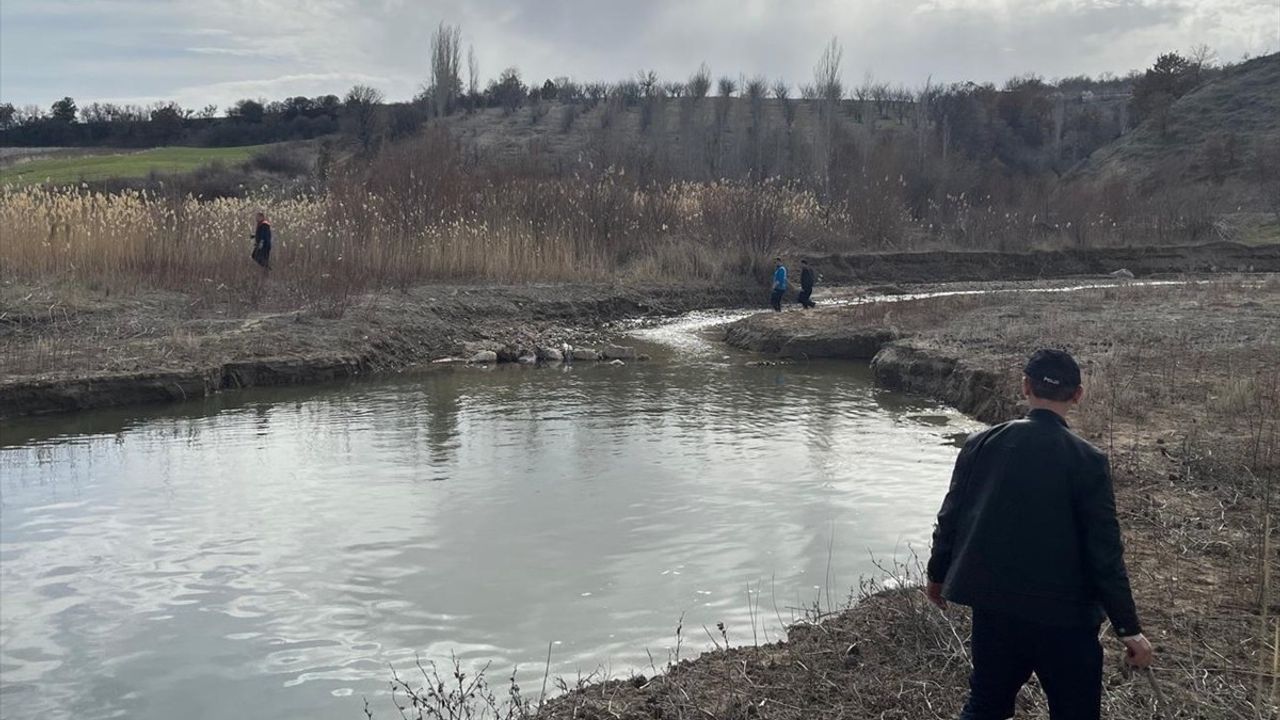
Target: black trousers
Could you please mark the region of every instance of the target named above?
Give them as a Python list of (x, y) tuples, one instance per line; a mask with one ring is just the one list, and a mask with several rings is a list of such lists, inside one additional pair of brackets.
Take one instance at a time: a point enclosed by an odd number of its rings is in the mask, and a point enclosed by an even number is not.
[(252, 259), (264, 268), (269, 268), (269, 260), (271, 249), (271, 242), (257, 242), (251, 254)]
[(771, 292), (770, 304), (775, 311), (781, 311), (782, 309), (781, 303), (785, 290), (776, 289)]
[(1058, 627), (1026, 620), (996, 611), (974, 608), (971, 645), (973, 661), (969, 698), (960, 716), (961, 720), (1005, 720), (1013, 716), (1016, 697), (1023, 684), (1035, 673), (1047, 697), (1052, 720), (1097, 720), (1100, 716), (1103, 653), (1098, 638), (1098, 626)]
[(803, 288), (797, 297), (797, 302), (806, 308), (811, 308), (816, 305), (810, 300), (813, 290), (812, 288)]

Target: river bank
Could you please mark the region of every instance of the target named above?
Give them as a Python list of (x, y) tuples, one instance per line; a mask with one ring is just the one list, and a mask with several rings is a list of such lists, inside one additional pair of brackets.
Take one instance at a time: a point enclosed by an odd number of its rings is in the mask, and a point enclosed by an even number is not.
[(124, 296), (80, 287), (0, 285), (0, 418), (182, 400), (243, 387), (312, 383), (371, 373), (402, 371), (447, 358), (469, 358), (486, 351), (499, 361), (512, 361), (543, 348), (559, 349), (564, 344), (600, 347), (605, 324), (627, 318), (671, 315), (699, 308), (747, 305), (761, 293), (745, 285), (713, 288), (569, 285), (500, 287), (428, 286), (374, 294), (353, 301), (339, 313), (328, 307), (295, 308), (266, 295), (251, 306), (184, 293), (148, 290)]
[[(743, 282), (726, 286), (525, 285), (521, 286), (422, 286), (351, 296), (329, 291), (302, 298), (267, 280), (249, 289), (205, 288), (177, 291), (140, 288), (130, 292), (67, 282), (27, 283), (11, 280), (0, 283), (0, 418), (175, 401), (251, 386), (313, 383), (372, 373), (402, 371), (450, 357), (471, 358), (483, 351), (504, 362), (566, 344), (596, 346), (605, 342), (605, 325), (624, 319), (668, 316), (696, 309), (751, 307), (762, 304), (760, 287)], [(1213, 245), (1022, 252), (928, 252), (831, 256), (815, 260), (825, 286), (846, 281), (892, 293), (902, 289), (884, 283), (971, 281), (988, 290), (992, 283), (1031, 277), (1043, 279), (1124, 269), (1135, 275), (1236, 270), (1280, 271), (1280, 246)]]
[[(1076, 430), (1111, 454), (1118, 507), (1139, 609), (1157, 652), (1158, 696), (1148, 684), (1120, 673), (1118, 644), (1109, 640), (1104, 702), (1106, 717), (1266, 718), (1277, 713), (1277, 613), (1274, 493), (1280, 470), (1280, 281), (1251, 277), (1180, 286), (1110, 288), (1064, 294), (964, 296), (758, 315), (728, 328), (730, 342), (748, 348), (760, 342), (828, 349), (830, 355), (871, 362), (879, 384), (935, 396), (991, 423), (1017, 416), (1016, 379), (1027, 349), (1044, 344), (1066, 346), (1083, 359), (1090, 394), (1073, 423)], [(938, 613), (911, 587), (913, 562), (891, 567), (889, 584), (864, 583), (852, 607), (841, 612), (815, 605), (807, 622), (792, 627), (785, 642), (762, 644), (741, 628), (725, 628), (713, 650), (691, 661), (672, 656), (661, 673), (580, 686), (548, 703), (540, 718), (892, 718), (955, 717), (965, 694), (967, 618), (960, 608)], [(1019, 717), (1048, 717), (1041, 693), (1025, 692)]]

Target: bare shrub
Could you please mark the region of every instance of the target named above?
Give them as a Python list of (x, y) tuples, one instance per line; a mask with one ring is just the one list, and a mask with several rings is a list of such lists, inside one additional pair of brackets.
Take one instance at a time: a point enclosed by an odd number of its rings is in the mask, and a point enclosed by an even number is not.
[[(524, 697), (513, 670), (505, 697), (500, 697), (489, 684), (487, 677), (488, 665), (473, 672), (467, 672), (455, 656), (451, 667), (443, 676), (435, 662), (414, 661), (421, 678), (421, 685), (417, 686), (394, 671), (391, 683), (392, 701), (402, 718), (416, 720), (530, 720), (541, 707), (543, 700), (533, 703)], [(374, 716), (366, 699), (364, 715), (371, 720)]]
[(560, 102), (566, 104), (576, 104), (582, 102), (584, 95), (584, 91), (581, 85), (570, 78), (561, 76), (556, 78), (553, 83), (556, 89), (556, 99)]
[(746, 184), (742, 185), (719, 185), (714, 191), (701, 194), (700, 210), (704, 230), (720, 248), (730, 248), (741, 255), (741, 269), (759, 277), (765, 271), (768, 258), (786, 239), (785, 193), (778, 188), (765, 184)]
[(311, 162), (305, 151), (299, 147), (283, 144), (273, 145), (262, 152), (255, 154), (246, 164), (253, 169), (280, 175), (297, 176), (304, 175), (311, 171)]
[(547, 115), (550, 110), (551, 103), (540, 98), (530, 100), (529, 105), (530, 124), (536, 125)]
[(694, 99), (698, 99), (705, 98), (710, 91), (712, 82), (710, 71), (705, 61), (699, 67), (690, 77), (686, 85), (688, 96)]
[(579, 114), (579, 105), (575, 103), (563, 104), (561, 108), (560, 121), (559, 129), (561, 133), (567, 134), (572, 128)]
[(584, 94), (590, 107), (594, 107), (603, 101), (608, 95), (608, 85), (602, 82), (590, 82), (583, 85)]
[(794, 102), (790, 99), (790, 87), (785, 80), (779, 79), (772, 84), (771, 92), (780, 105), (784, 119), (788, 128), (792, 127), (795, 121), (796, 107)]
[(638, 104), (643, 96), (640, 84), (634, 80), (628, 79), (617, 82), (611, 87), (609, 92), (610, 98), (619, 101), (623, 107), (632, 107)]

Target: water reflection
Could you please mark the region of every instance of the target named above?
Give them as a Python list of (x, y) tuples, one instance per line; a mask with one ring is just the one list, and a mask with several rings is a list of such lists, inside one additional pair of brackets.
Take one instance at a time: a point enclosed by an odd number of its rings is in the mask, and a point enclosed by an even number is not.
[(661, 661), (681, 612), (690, 627), (724, 621), (735, 641), (751, 637), (745, 590), (749, 582), (775, 588), (762, 604), (771, 618), (830, 590), (837, 596), (881, 557), (923, 541), (954, 456), (954, 437), (971, 426), (952, 412), (872, 388), (864, 370), (838, 364), (748, 367), (717, 359), (555, 370), (459, 369), (392, 381), (334, 386), (326, 390), (268, 389), (143, 411), (108, 411), (6, 426), (0, 451), (0, 653), (5, 717), (141, 718), (266, 716), (359, 717), (360, 696), (384, 692), (388, 662), (404, 669), (418, 655), (539, 668), (551, 640), (555, 672), (648, 666), (647, 647)]

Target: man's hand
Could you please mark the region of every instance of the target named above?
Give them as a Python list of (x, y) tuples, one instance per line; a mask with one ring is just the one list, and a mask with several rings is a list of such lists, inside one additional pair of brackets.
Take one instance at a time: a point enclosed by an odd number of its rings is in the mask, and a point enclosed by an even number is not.
[(1126, 648), (1126, 663), (1140, 669), (1148, 668), (1153, 660), (1153, 647), (1143, 634), (1120, 639)]
[(925, 593), (929, 601), (939, 608), (945, 610), (947, 606), (947, 602), (943, 596), (942, 591), (943, 587), (941, 583), (928, 581), (925, 589)]

